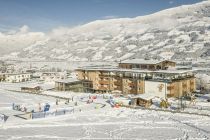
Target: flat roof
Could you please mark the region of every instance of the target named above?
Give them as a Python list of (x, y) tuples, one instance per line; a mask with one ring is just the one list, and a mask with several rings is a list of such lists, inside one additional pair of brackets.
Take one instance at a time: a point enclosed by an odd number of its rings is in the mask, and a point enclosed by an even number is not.
[(149, 99), (155, 98), (155, 96), (147, 93), (143, 93), (145, 94), (141, 94), (131, 97), (133, 99), (137, 98), (141, 98), (147, 100), (151, 100)]
[(85, 68), (79, 68), (76, 70), (82, 70), (95, 71), (99, 71), (114, 72), (126, 72), (141, 73), (159, 73), (174, 74), (180, 74), (187, 73), (195, 71), (196, 70), (158, 70), (154, 71), (148, 70), (144, 69), (146, 70), (131, 69), (114, 68), (95, 68), (91, 67), (93, 68), (83, 67)]
[(19, 75), (28, 74), (32, 74), (30, 73), (0, 73), (0, 75)]
[(70, 83), (77, 82), (81, 81), (75, 78), (70, 78), (72, 79), (68, 79), (58, 80), (54, 82), (65, 83)]
[(33, 88), (40, 87), (41, 89), (41, 86), (39, 85), (28, 85), (24, 86), (21, 86), (21, 88)]
[(44, 90), (53, 89), (54, 87), (54, 82), (53, 84), (49, 84), (45, 83), (44, 84), (36, 83), (27, 83), (23, 85), (22, 84), (20, 88), (26, 87), (27, 88), (31, 88), (40, 87)]
[[(171, 61), (169, 60), (152, 60), (138, 59), (128, 59), (130, 60), (125, 60), (120, 63), (131, 64), (156, 64), (160, 63), (164, 61)], [(171, 62), (173, 62), (172, 60)]]

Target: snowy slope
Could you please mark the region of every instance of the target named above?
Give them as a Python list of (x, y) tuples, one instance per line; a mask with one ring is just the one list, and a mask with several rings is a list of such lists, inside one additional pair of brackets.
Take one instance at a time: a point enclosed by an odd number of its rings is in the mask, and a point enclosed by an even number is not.
[(100, 20), (72, 28), (63, 27), (52, 30), (50, 33), (42, 35), (45, 36), (39, 40), (36, 40), (25, 48), (18, 51), (13, 52), (13, 55), (7, 55), (7, 58), (20, 58), (49, 59), (53, 59), (79, 61), (94, 60), (92, 61), (105, 60), (115, 60), (131, 58), (142, 58), (146, 56), (155, 58), (180, 59), (185, 58), (189, 59), (204, 58), (208, 58), (210, 55), (210, 0), (191, 5), (182, 6), (161, 11), (150, 15), (133, 18), (124, 18), (105, 20)]

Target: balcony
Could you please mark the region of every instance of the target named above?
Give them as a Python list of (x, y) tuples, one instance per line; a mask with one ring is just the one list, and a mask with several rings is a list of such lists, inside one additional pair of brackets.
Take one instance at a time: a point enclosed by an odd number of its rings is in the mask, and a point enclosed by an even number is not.
[(100, 84), (108, 85), (110, 82), (106, 80), (100, 80), (99, 83)]
[(168, 99), (169, 98), (174, 97), (174, 94), (167, 94)]
[(118, 90), (121, 91), (122, 89), (122, 87), (118, 86), (114, 88), (114, 90)]
[(114, 79), (118, 81), (122, 79), (121, 77), (117, 76), (115, 76)]
[(100, 90), (109, 90), (109, 88), (108, 87), (100, 86), (97, 88)]
[(195, 83), (194, 82), (190, 82), (190, 85), (194, 85)]
[(105, 77), (111, 75), (108, 73), (100, 72), (99, 75), (99, 77)]
[(136, 83), (131, 82), (133, 83), (128, 83), (128, 86), (132, 87), (136, 87)]
[(183, 84), (182, 87), (185, 88), (187, 87), (187, 84)]
[(167, 90), (173, 90), (174, 88), (174, 86), (167, 86)]
[(137, 90), (133, 89), (132, 88), (129, 92), (132, 94), (137, 94)]
[(121, 86), (122, 84), (122, 82), (120, 81), (116, 81), (115, 80), (114, 85)]

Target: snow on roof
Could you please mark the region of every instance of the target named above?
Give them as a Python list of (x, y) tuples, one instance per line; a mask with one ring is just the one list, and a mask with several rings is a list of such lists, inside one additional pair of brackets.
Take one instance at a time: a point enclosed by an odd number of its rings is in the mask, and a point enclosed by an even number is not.
[(192, 72), (195, 70), (157, 70), (159, 71), (154, 71), (152, 72), (158, 73), (162, 73), (175, 74), (180, 74)]
[(30, 88), (42, 87), (40, 85), (33, 83), (29, 83), (31, 84), (27, 84), (23, 86), (21, 86), (21, 88), (25, 87)]
[(21, 88), (25, 87), (30, 88), (40, 87), (44, 90), (47, 90), (55, 88), (54, 87), (54, 83), (25, 83), (24, 85), (20, 85)]
[(54, 82), (65, 83), (70, 83), (77, 82), (81, 81), (75, 78), (70, 78), (72, 79), (65, 79), (56, 81)]
[(192, 68), (192, 66), (188, 66), (190, 65), (186, 66), (177, 66), (174, 68)]
[(132, 97), (130, 98), (136, 99), (134, 98), (139, 98), (147, 100), (149, 100), (156, 97), (153, 95), (155, 94), (151, 95), (153, 94), (143, 93), (145, 94), (140, 94)]
[(47, 83), (45, 83), (40, 85), (43, 90), (50, 90), (54, 88), (54, 82), (49, 83), (51, 82)]
[(125, 60), (120, 63), (125, 63), (138, 64), (156, 64), (161, 62), (163, 61), (157, 60), (151, 60), (137, 59), (128, 59), (130, 60)]
[(22, 75), (29, 74), (31, 73), (0, 73), (0, 75)]
[(92, 68), (94, 67), (90, 68), (85, 67), (77, 69), (78, 70), (84, 70), (95, 71), (99, 71), (114, 72), (125, 72), (140, 73), (158, 73), (173, 74), (182, 74), (192, 72), (196, 70), (160, 70), (154, 71), (148, 70), (144, 69), (146, 70), (131, 69), (114, 68)]
[(129, 59), (131, 60), (127, 60), (120, 62), (123, 63), (136, 64), (156, 64), (160, 63), (164, 61), (170, 61), (168, 60), (152, 60), (138, 59)]

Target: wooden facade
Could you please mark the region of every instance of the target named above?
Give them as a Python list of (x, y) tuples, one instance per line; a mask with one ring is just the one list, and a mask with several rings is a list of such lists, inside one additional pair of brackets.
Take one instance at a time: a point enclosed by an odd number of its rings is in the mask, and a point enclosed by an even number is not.
[(139, 97), (137, 98), (133, 98), (132, 101), (132, 105), (136, 106), (140, 106), (148, 108), (153, 104), (152, 99), (147, 99)]
[[(195, 91), (196, 90), (196, 86), (195, 79), (194, 75), (182, 76), (176, 76), (176, 75), (172, 73), (168, 74), (171, 78), (170, 80), (156, 79), (154, 79), (154, 77), (153, 72), (151, 75), (143, 73), (140, 73), (140, 75), (144, 75), (144, 77), (139, 76), (133, 77), (132, 76), (132, 72), (130, 72), (130, 75), (126, 74), (124, 73), (126, 72), (115, 72), (103, 70), (77, 70), (78, 74), (78, 78), (81, 80), (85, 80), (84, 79), (92, 81), (93, 85), (93, 91), (99, 93), (111, 92), (116, 90), (121, 91), (124, 95), (133, 94), (137, 95), (139, 94), (143, 94), (149, 92), (154, 92), (154, 97), (156, 93), (159, 97), (161, 93), (163, 96), (172, 97), (178, 97), (188, 95)], [(162, 73), (156, 73), (154, 72), (157, 76), (161, 75), (166, 76)], [(148, 88), (155, 89), (151, 91)], [(148, 84), (149, 83), (151, 85), (145, 85), (146, 83)]]
[(176, 67), (176, 62), (166, 60), (162, 61), (150, 61), (144, 60), (146, 61), (135, 60), (133, 61), (125, 61), (119, 64), (119, 68), (112, 69), (108, 68), (87, 68), (77, 69), (77, 75), (79, 80), (87, 80), (92, 81), (93, 87), (93, 91), (99, 93), (109, 92), (110, 93), (113, 91), (120, 91), (124, 95), (130, 95), (128, 94), (138, 95), (146, 93), (146, 94), (150, 94), (155, 97), (156, 96), (163, 98), (172, 97), (178, 97), (188, 95), (196, 90), (196, 86), (194, 74), (188, 70), (182, 71), (170, 69), (171, 70), (166, 70), (170, 67)]
[(168, 84), (167, 88), (168, 96), (169, 97), (177, 97), (186, 96), (190, 94), (196, 90), (196, 87), (195, 78), (186, 78), (188, 79), (178, 80)]
[(119, 68), (128, 69), (140, 69), (155, 70), (165, 70), (169, 68), (170, 67), (175, 67), (176, 65), (176, 63), (172, 61), (167, 60), (161, 61), (150, 61), (138, 62), (138, 60), (135, 60), (135, 61), (131, 63), (130, 61), (126, 61), (119, 63)]

